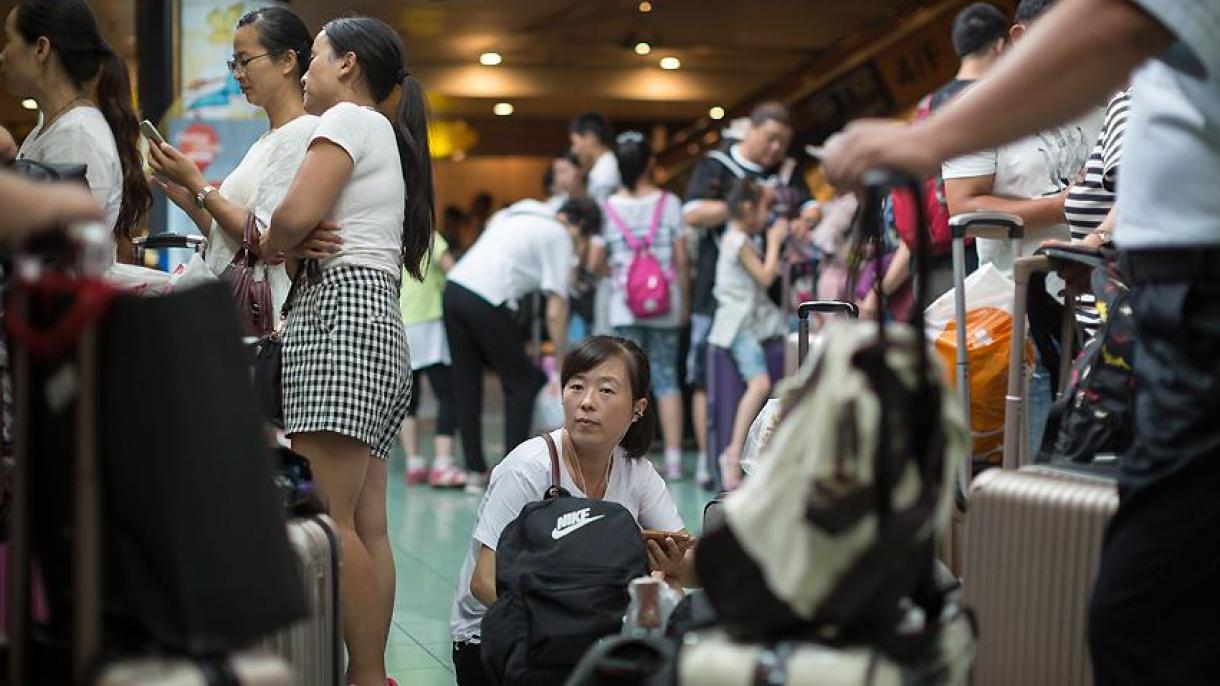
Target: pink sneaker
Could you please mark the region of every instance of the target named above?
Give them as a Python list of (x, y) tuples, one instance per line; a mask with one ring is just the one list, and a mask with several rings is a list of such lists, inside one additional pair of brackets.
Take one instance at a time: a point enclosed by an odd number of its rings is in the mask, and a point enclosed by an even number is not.
[(427, 462), (424, 458), (417, 457), (406, 459), (406, 469), (404, 478), (406, 485), (419, 485), (427, 482), (429, 473)]
[(465, 473), (454, 465), (450, 464), (444, 466), (434, 467), (429, 474), (428, 481), (433, 488), (460, 488), (466, 486), (466, 477)]

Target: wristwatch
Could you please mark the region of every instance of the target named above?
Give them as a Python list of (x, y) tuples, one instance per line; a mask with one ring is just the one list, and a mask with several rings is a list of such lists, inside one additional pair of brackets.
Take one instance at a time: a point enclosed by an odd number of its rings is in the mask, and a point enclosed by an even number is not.
[(209, 184), (203, 186), (198, 193), (195, 194), (194, 201), (197, 207), (201, 209), (205, 209), (205, 199), (210, 193), (219, 192), (217, 188)]

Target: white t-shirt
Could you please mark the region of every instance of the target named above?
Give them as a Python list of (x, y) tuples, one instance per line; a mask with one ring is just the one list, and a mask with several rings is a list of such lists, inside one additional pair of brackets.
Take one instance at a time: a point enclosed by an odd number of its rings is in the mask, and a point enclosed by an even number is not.
[(396, 279), (401, 277), (403, 267), (401, 254), (406, 192), (396, 137), (391, 122), (377, 110), (345, 101), (333, 106), (322, 115), (310, 142), (323, 139), (338, 145), (350, 156), (354, 165), (351, 175), (332, 208), (329, 218), (339, 225), (343, 244), (339, 253), (321, 262), (324, 269), (346, 266), (364, 266), (391, 273)]
[(729, 349), (738, 334), (744, 332), (761, 341), (785, 334), (783, 317), (778, 308), (746, 268), (740, 257), (740, 252), (744, 245), (757, 250), (756, 244), (734, 223), (730, 223), (723, 236), (717, 261), (713, 293), (717, 304), (708, 340), (710, 344)]
[(611, 269), (613, 290), (609, 303), (609, 322), (611, 326), (641, 326), (659, 328), (677, 328), (682, 309), (681, 290), (676, 277), (674, 261), (675, 244), (681, 237), (684, 225), (682, 217), (680, 199), (674, 194), (659, 190), (644, 197), (632, 197), (614, 194), (606, 202), (623, 222), (637, 242), (642, 243), (647, 239), (657, 204), (665, 196), (666, 201), (649, 251), (664, 271), (675, 277), (669, 284), (670, 312), (662, 316), (637, 320), (626, 304), (626, 275), (635, 255), (617, 223), (613, 222), (608, 214), (604, 217), (602, 238), (607, 250), (607, 258)]
[[(104, 222), (113, 231), (120, 211), (123, 187), (122, 169), (114, 136), (100, 110), (92, 106), (78, 106), (62, 114), (44, 130), (42, 113), (38, 124), (19, 147), (18, 158), (51, 164), (83, 164), (87, 166), (86, 179), (94, 197), (104, 212)], [(115, 253), (113, 234), (107, 234), (113, 248), (109, 252), (113, 261)]]
[(600, 155), (590, 170), (587, 180), (587, 191), (589, 196), (600, 204), (618, 190), (622, 185), (620, 173), (616, 157), (612, 151), (608, 150)]
[(1118, 194), (1118, 224), (1114, 239), (1121, 249), (1181, 249), (1204, 245), (1212, 247), (1220, 245), (1220, 130), (1220, 42), (1216, 39), (1220, 22), (1220, 2), (1172, 2), (1168, 0), (1134, 0), (1172, 31), (1179, 42), (1158, 60), (1148, 62), (1134, 77), (1130, 119), (1126, 133)]
[[(947, 161), (942, 168), (943, 179), (956, 179), (995, 175), (992, 194), (1020, 199), (1031, 199), (1055, 195), (1075, 183), (1091, 152), (1104, 119), (1104, 108), (1098, 107), (1074, 122), (1047, 130), (1000, 147), (967, 155)], [(992, 263), (1004, 273), (1011, 274), (1012, 257), (1008, 240), (976, 240), (980, 263)], [(1024, 255), (1032, 255), (1043, 240), (1053, 239), (1069, 240), (1070, 236), (1069, 226), (1065, 222), (1041, 229), (1035, 234), (1027, 233), (1023, 245)], [(976, 91), (969, 89), (957, 98), (971, 98)]]
[[(483, 545), (495, 551), (504, 528), (517, 518), (525, 505), (542, 499), (551, 482), (551, 463), (549, 450), (543, 438), (536, 437), (521, 444), (494, 468), (488, 488), (479, 505), (470, 547), (458, 577), (459, 584), (451, 615), (451, 636), (455, 642), (478, 641), (480, 625), (487, 608), (472, 595), (469, 589), (478, 554)], [(667, 486), (650, 461), (644, 458), (628, 459), (619, 448), (615, 453), (604, 500), (620, 504), (629, 511), (641, 527), (667, 531), (682, 530), (684, 526)], [(551, 433), (560, 451), (560, 486), (576, 497), (587, 497), (575, 484), (563, 459), (562, 429)]]
[[(272, 214), (285, 195), (303, 160), (314, 132), (320, 120), (316, 115), (302, 115), (263, 135), (253, 144), (240, 163), (225, 179), (219, 189), (220, 195), (230, 202), (247, 207), (256, 217), (263, 231), (269, 226)], [(230, 264), (240, 245), (213, 220), (207, 241), (204, 260), (213, 273), (219, 276)], [(283, 264), (267, 269), (272, 291), (274, 311), (278, 313), (292, 284)]]
[(573, 268), (574, 252), (572, 242), (567, 230), (545, 203), (527, 198), (492, 216), (483, 232), (448, 274), (448, 279), (475, 293), (494, 306), (516, 300), (529, 293), (540, 290), (559, 295), (567, 296)]

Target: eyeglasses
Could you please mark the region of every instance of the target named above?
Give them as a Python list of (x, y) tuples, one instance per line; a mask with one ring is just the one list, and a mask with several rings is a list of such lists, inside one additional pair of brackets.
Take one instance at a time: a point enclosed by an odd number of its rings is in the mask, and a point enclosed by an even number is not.
[(257, 59), (273, 55), (271, 51), (254, 56), (245, 58), (240, 58), (234, 57), (226, 61), (226, 65), (229, 71), (235, 75), (240, 72), (244, 73), (251, 62)]

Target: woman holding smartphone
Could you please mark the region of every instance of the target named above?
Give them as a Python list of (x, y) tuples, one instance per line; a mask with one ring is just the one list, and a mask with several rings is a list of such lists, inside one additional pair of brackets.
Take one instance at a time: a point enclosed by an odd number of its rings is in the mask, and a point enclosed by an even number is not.
[[(398, 299), (402, 272), (419, 281), (432, 238), (434, 219), (431, 175), (423, 88), (405, 68), (405, 48), (397, 33), (385, 23), (366, 17), (347, 17), (329, 22), (316, 37), (304, 87), (305, 110), (321, 116), (302, 164), (262, 239), (263, 255), (292, 250), (324, 219), (341, 226), (342, 245), (337, 253), (302, 273), (283, 337), (283, 390), (285, 427), (294, 449), (308, 458), (314, 475), (327, 495), (330, 513), (338, 525), (342, 562), (341, 597), (344, 635), (350, 657), (347, 682), (361, 686), (385, 685), (384, 653), (394, 604), (395, 572), (386, 523), (387, 459), (407, 411), (412, 371)], [(377, 109), (400, 88), (399, 104), (391, 119)]]
[[(646, 456), (657, 432), (658, 412), (648, 399), (651, 377), (648, 357), (636, 343), (624, 338), (593, 336), (576, 345), (564, 358), (561, 374), (564, 427), (551, 433), (560, 457), (560, 486), (576, 497), (613, 501), (625, 507), (641, 526), (652, 530), (646, 537), (650, 567), (684, 586), (696, 586), (692, 554), (682, 548), (689, 538), (666, 484)], [(496, 549), (503, 529), (518, 517), (524, 504), (540, 499), (551, 483), (551, 460), (548, 446), (541, 436), (522, 443), (498, 464), (479, 508), (470, 546), (459, 576), (459, 586), (451, 614), (452, 657), (459, 686), (478, 686), (486, 682), (481, 656), (481, 624), (488, 607), (496, 600)]]
[[(253, 214), (260, 229), (270, 224), (272, 214), (283, 198), (304, 157), (319, 118), (305, 112), (301, 80), (310, 60), (312, 37), (302, 20), (289, 10), (275, 6), (250, 11), (238, 21), (229, 68), (250, 103), (265, 110), (271, 128), (258, 139), (218, 189), (207, 184), (196, 164), (150, 131), (149, 165), (159, 177), (153, 180), (172, 202), (186, 212), (207, 239), (204, 258), (211, 272), (219, 276), (230, 263), (241, 244), (248, 214)], [(274, 308), (277, 313), (287, 296), (291, 283), (283, 263), (268, 268)], [(316, 237), (331, 240), (314, 247), (338, 249), (334, 231), (321, 231)], [(327, 254), (314, 251), (309, 255)]]

